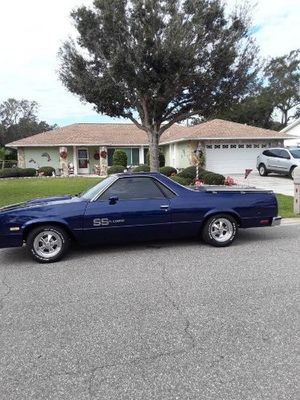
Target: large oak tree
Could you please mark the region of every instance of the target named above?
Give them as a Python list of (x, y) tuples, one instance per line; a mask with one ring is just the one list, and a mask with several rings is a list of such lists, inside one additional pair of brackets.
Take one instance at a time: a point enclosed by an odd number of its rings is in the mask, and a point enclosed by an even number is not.
[(153, 171), (158, 170), (158, 146), (161, 135), (174, 124), (194, 115), (199, 114), (206, 118), (229, 106), (247, 93), (256, 75), (256, 65), (257, 49), (249, 34), (249, 19), (246, 9), (235, 10), (232, 14), (227, 13), (222, 1), (215, 0), (94, 0), (92, 8), (80, 7), (71, 13), (78, 35), (76, 39), (67, 41), (60, 50), (61, 65), (59, 73), (61, 81), (73, 93), (79, 95), (83, 101), (93, 104), (98, 112), (114, 117), (123, 117), (129, 119), (147, 134), (150, 148), (150, 166)]

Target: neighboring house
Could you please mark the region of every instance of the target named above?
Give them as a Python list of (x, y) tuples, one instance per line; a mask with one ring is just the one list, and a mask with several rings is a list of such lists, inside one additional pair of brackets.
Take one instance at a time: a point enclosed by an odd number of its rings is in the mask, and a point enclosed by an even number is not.
[(288, 147), (294, 146), (296, 147), (300, 147), (300, 118), (297, 119), (287, 126), (282, 130), (281, 129), (281, 133), (286, 133), (293, 136), (298, 137), (298, 138), (291, 139), (287, 140), (284, 141), (284, 145)]
[[(8, 147), (18, 148), (18, 162), (20, 167), (39, 167), (48, 165), (66, 172), (70, 163), (74, 168), (74, 174), (92, 174), (100, 171), (100, 175), (106, 175), (108, 166), (112, 165), (112, 156), (115, 149), (120, 148), (126, 152), (128, 159), (128, 165), (136, 165), (145, 163), (145, 153), (148, 147), (146, 133), (138, 128), (133, 124), (94, 124), (78, 123), (22, 139), (8, 144)], [(173, 166), (178, 169), (184, 168), (194, 163), (194, 151), (200, 147), (205, 153), (207, 169), (224, 174), (237, 173), (243, 173), (246, 168), (256, 168), (256, 158), (263, 148), (283, 145), (283, 141), (290, 137), (287, 134), (222, 120), (216, 119), (211, 121), (197, 125), (188, 127), (176, 124), (163, 134), (160, 141), (160, 146), (165, 155), (167, 165)]]

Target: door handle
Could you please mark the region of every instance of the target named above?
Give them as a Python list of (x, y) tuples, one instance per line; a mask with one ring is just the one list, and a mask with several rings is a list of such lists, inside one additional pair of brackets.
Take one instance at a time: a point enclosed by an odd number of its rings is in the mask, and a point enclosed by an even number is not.
[(162, 205), (159, 207), (163, 210), (168, 211), (169, 207), (169, 205)]

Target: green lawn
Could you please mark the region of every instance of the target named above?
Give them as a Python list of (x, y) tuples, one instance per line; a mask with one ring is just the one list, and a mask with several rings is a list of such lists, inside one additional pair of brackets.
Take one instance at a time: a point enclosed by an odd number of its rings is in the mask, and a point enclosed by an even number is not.
[(75, 194), (81, 192), (89, 187), (93, 186), (101, 180), (101, 178), (86, 178), (82, 177), (60, 178), (37, 178), (15, 179), (0, 179), (0, 206), (17, 203), (34, 198), (66, 194)]
[(300, 217), (300, 215), (295, 215), (293, 211), (294, 204), (294, 200), (292, 196), (288, 196), (280, 194), (276, 194), (276, 195), (278, 202), (279, 209), (278, 213), (281, 217), (286, 218)]
[[(16, 179), (0, 179), (0, 206), (17, 203), (37, 197), (43, 197), (66, 194), (76, 194), (94, 185), (102, 179), (99, 178), (70, 177), (72, 178), (38, 178)], [(279, 215), (285, 218), (291, 217), (295, 217), (293, 210), (293, 197), (277, 194), (277, 197), (279, 205)]]

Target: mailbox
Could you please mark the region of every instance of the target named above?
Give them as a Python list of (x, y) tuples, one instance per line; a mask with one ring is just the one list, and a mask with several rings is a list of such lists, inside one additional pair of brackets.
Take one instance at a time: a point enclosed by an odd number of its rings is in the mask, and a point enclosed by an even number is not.
[(296, 214), (300, 214), (300, 167), (296, 167), (293, 172), (294, 186), (294, 213)]

